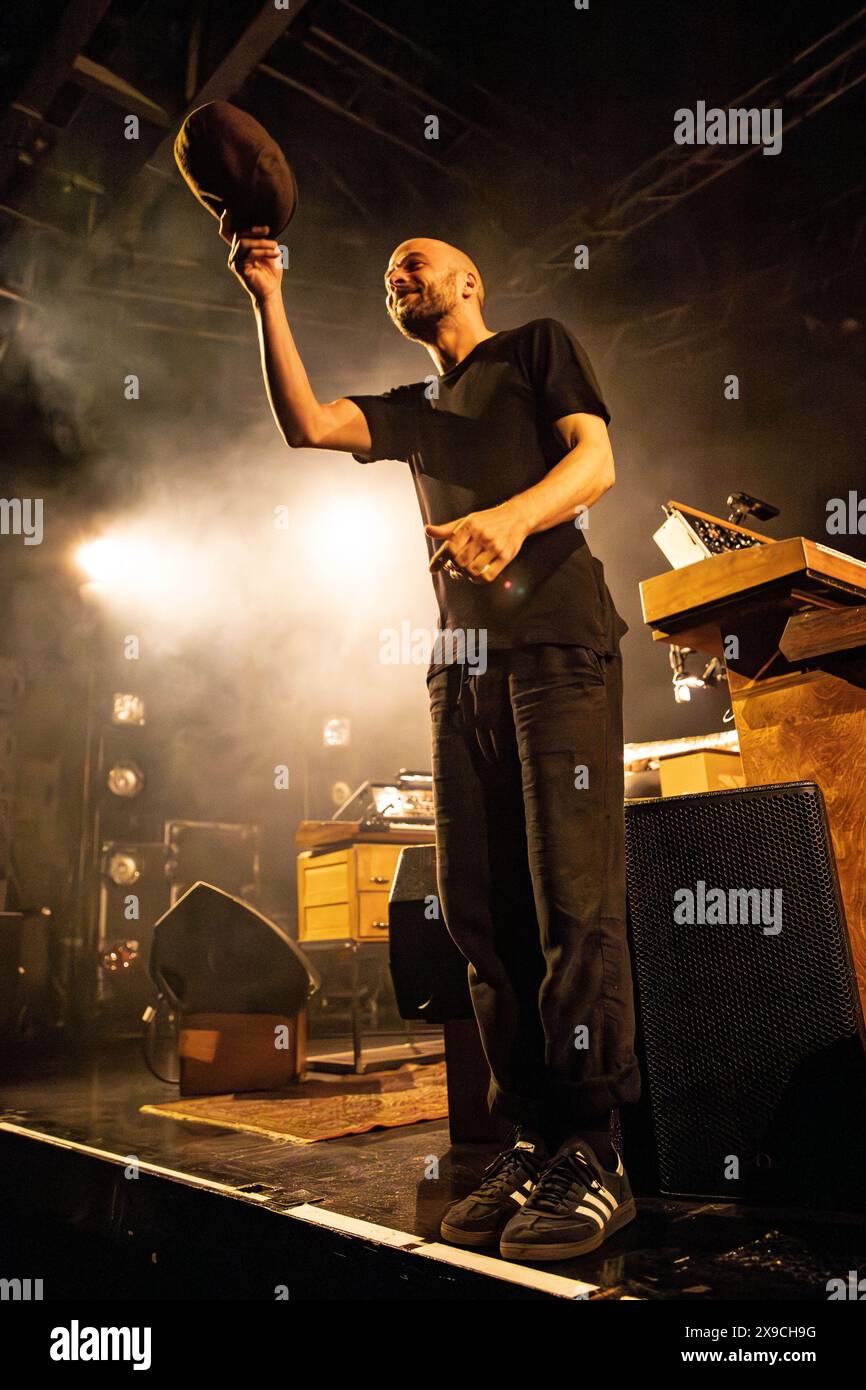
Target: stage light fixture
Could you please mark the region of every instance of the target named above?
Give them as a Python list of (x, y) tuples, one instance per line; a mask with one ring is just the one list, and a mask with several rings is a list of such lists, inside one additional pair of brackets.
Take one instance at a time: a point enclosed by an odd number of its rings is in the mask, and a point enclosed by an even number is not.
[(141, 862), (134, 852), (125, 850), (118, 850), (111, 854), (107, 863), (106, 872), (108, 876), (115, 885), (123, 887), (133, 885), (141, 879), (142, 869)]
[(107, 786), (112, 793), (121, 798), (131, 799), (139, 795), (143, 789), (145, 780), (143, 771), (137, 764), (131, 761), (120, 761), (113, 764), (107, 776)]
[(130, 692), (116, 692), (113, 696), (111, 722), (115, 725), (128, 726), (133, 725), (142, 726), (146, 723), (145, 714), (145, 705), (142, 697)]
[(324, 725), (322, 739), (324, 748), (344, 748), (350, 746), (351, 740), (351, 723), (348, 717), (334, 717), (328, 719)]
[(352, 794), (352, 790), (348, 782), (341, 780), (337, 780), (330, 786), (329, 793), (331, 803), (338, 809), (343, 806)]
[(101, 953), (100, 963), (104, 971), (111, 974), (118, 974), (129, 970), (138, 958), (139, 950), (139, 942), (134, 940), (128, 941), (118, 941), (106, 946)]

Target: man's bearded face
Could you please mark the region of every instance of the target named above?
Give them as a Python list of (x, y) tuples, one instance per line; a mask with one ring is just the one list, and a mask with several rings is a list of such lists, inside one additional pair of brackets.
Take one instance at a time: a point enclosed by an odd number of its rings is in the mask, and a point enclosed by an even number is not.
[(456, 270), (450, 269), (442, 272), (433, 279), (423, 280), (419, 275), (407, 272), (404, 283), (389, 289), (386, 305), (389, 317), (403, 335), (412, 340), (427, 342), (432, 340), (440, 321), (454, 310), (458, 301)]

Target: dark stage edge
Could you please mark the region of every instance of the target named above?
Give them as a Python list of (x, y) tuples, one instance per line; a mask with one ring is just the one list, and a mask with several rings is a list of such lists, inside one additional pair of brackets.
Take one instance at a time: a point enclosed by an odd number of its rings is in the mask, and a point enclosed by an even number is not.
[[(298, 1147), (259, 1137), (142, 1115), (139, 1107), (173, 1098), (177, 1091), (148, 1075), (136, 1049), (118, 1044), (108, 1051), (0, 1086), (0, 1277), (44, 1278), (44, 1299), (240, 1299), (273, 1301), (279, 1288), (293, 1299), (510, 1299), (735, 1301), (827, 1300), (827, 1282), (862, 1268), (866, 1254), (866, 1217), (658, 1199), (640, 1199), (638, 1218), (599, 1251), (570, 1262), (538, 1266), (511, 1264), (494, 1255), (460, 1251), (439, 1241), (437, 1224), (448, 1203), (471, 1189), (493, 1149), (479, 1145), (450, 1146), (447, 1123), (434, 1122)], [(139, 1163), (139, 1178), (125, 1176), (132, 1157)]]

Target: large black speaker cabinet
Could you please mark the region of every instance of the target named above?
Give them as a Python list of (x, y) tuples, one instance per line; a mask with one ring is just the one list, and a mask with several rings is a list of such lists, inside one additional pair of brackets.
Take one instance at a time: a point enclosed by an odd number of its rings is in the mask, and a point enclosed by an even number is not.
[(422, 1019), (433, 1023), (474, 1018), (468, 986), (467, 962), (446, 929), (437, 895), (435, 845), (406, 846), (400, 854), (389, 900), (389, 932), (390, 966), (400, 1016), (405, 1019)]
[(823, 798), (815, 783), (801, 782), (630, 802), (625, 809), (631, 946), (638, 1021), (638, 1050), (644, 1089), (641, 1104), (621, 1111), (626, 1160), (644, 1191), (824, 1207), (862, 1207), (866, 1149), (866, 1092), (862, 1017)]

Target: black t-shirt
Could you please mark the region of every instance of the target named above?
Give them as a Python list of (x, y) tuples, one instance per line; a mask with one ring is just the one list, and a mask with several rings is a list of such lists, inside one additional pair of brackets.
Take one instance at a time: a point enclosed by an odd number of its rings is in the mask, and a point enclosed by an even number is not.
[[(443, 374), (375, 396), (351, 396), (367, 418), (373, 445), (369, 454), (354, 456), (362, 463), (385, 458), (409, 462), (424, 522), (443, 524), (476, 510), (493, 507), (540, 481), (568, 450), (552, 424), (567, 414), (582, 412), (610, 418), (587, 356), (569, 331), (555, 319), (540, 319), (481, 341), (461, 362)], [(486, 644), (491, 650), (538, 643), (579, 644), (612, 654), (627, 627), (616, 611), (605, 584), (602, 564), (591, 555), (584, 530), (570, 520), (527, 537), (517, 556), (491, 584), (479, 585), (440, 571), (433, 576), (442, 632), (486, 631)], [(428, 677), (450, 659), (446, 643), (444, 660), (433, 660)], [(431, 556), (442, 542), (427, 538)]]

